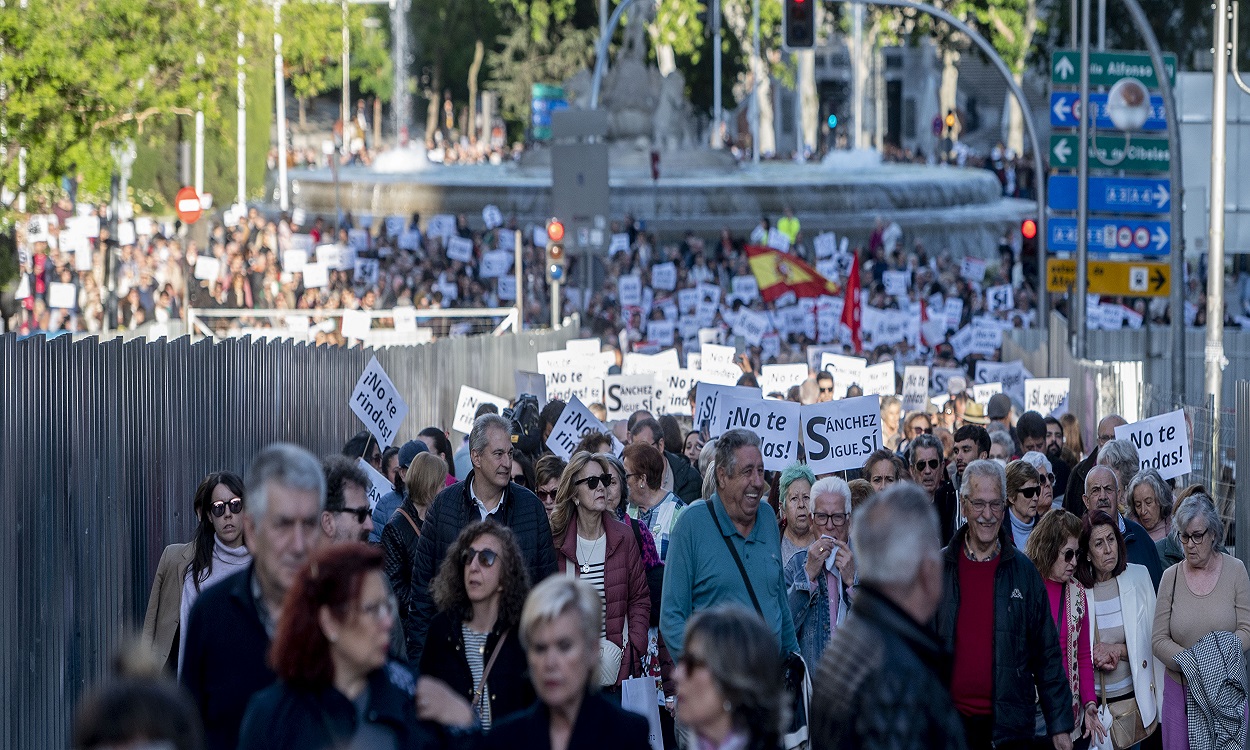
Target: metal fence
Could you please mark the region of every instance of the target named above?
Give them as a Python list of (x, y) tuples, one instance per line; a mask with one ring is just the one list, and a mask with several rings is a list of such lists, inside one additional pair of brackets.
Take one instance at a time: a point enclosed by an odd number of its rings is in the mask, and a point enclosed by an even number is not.
[(243, 473), (259, 448), (276, 439), (299, 443), (319, 454), (333, 452), (362, 427), (347, 405), (349, 394), (370, 357), (376, 355), (408, 402), (410, 411), (400, 433), (404, 438), (429, 425), (449, 427), (458, 390), (463, 383), (503, 396), (513, 396), (515, 369), (535, 370), (537, 352), (560, 348), (579, 332), (576, 324), (559, 331), (440, 340), (428, 345), (375, 351), (245, 339), (216, 342), (113, 340), (0, 336), (0, 601), (0, 692), (6, 701), (0, 750), (68, 747), (68, 729), (81, 692), (103, 676), (113, 652), (140, 628), (157, 561), (165, 544), (187, 540), (195, 523), (189, 503), (204, 474), (223, 469)]

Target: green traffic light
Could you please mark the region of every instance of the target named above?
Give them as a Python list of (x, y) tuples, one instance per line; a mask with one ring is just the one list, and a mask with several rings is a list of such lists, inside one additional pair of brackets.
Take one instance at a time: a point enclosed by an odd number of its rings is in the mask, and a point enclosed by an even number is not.
[(835, 114), (830, 114), (827, 121), (828, 127), (832, 129), (836, 128), (838, 120)]

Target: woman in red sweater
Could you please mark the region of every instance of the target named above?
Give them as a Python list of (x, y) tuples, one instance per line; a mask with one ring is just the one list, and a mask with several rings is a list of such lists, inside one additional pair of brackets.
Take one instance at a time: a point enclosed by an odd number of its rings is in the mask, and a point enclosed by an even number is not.
[(1090, 640), (1088, 604), (1084, 588), (1074, 580), (1081, 523), (1076, 516), (1062, 509), (1054, 509), (1038, 520), (1026, 544), (1025, 552), (1043, 579), (1049, 596), (1051, 613), (1057, 626), (1065, 671), (1073, 698), (1072, 710), (1076, 724), (1073, 739), (1090, 737), (1092, 733), (1101, 739), (1106, 733), (1098, 718)]

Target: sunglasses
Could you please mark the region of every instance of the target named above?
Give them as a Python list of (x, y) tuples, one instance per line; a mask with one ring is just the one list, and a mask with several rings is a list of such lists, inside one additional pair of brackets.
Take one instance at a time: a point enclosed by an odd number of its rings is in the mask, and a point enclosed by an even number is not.
[(1040, 487), (1034, 487), (1020, 488), (1018, 491), (1024, 498), (1032, 498), (1038, 496), (1041, 488)]
[(490, 549), (477, 549), (470, 547), (462, 552), (461, 557), (462, 566), (467, 567), (476, 557), (483, 567), (489, 568), (493, 566), (498, 558), (498, 553)]
[(832, 393), (834, 390), (834, 388), (832, 387), (825, 388), (823, 387), (819, 389), (820, 394), (821, 393)]
[(354, 515), (358, 524), (363, 524), (372, 512), (368, 506), (363, 506), (358, 508), (353, 508), (345, 507), (333, 512), (341, 513), (345, 513)]
[(232, 514), (237, 515), (242, 511), (243, 501), (238, 497), (225, 501), (218, 500), (212, 503), (210, 510), (213, 516), (219, 518), (225, 515), (227, 507)]
[(554, 499), (557, 493), (557, 490), (539, 490), (535, 493), (541, 501), (546, 502)]
[(1077, 554), (1077, 551), (1073, 549), (1067, 549), (1063, 552), (1062, 556), (1065, 563), (1069, 563), (1073, 561)]
[(923, 471), (927, 469), (932, 470), (936, 470), (941, 464), (941, 460), (936, 458), (925, 461), (916, 461), (913, 465), (916, 471)]
[(592, 491), (597, 490), (600, 486), (607, 487), (611, 486), (615, 482), (609, 474), (592, 476), (574, 481), (574, 486), (584, 484)]

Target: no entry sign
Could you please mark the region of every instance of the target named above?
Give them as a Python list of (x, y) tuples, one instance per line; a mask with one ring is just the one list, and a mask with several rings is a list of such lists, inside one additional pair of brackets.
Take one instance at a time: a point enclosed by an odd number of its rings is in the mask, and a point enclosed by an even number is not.
[(202, 206), (200, 198), (193, 186), (185, 186), (178, 191), (175, 198), (175, 207), (179, 219), (186, 224), (193, 224), (202, 216)]

